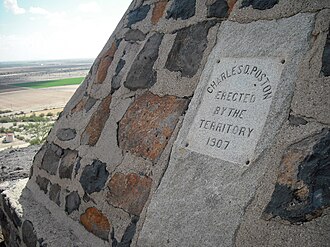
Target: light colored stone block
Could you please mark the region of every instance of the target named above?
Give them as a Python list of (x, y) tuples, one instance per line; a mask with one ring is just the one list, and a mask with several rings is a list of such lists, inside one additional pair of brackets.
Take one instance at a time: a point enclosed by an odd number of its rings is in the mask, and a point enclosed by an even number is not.
[(186, 140), (186, 146), (191, 150), (217, 158), (240, 164), (248, 164), (257, 158), (254, 153), (257, 144), (260, 137), (268, 115), (277, 87), (283, 66), (280, 58), (268, 58), (225, 58), (212, 65), (213, 69), (209, 79), (204, 86), (202, 100), (195, 117)]

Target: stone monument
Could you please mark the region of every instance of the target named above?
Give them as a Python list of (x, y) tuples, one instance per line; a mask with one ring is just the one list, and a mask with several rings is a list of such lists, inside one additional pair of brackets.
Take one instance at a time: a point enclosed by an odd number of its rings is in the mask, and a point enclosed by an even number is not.
[(330, 114), (329, 110), (330, 78), (330, 0), (305, 1), (259, 0), (134, 0), (94, 63), (88, 75), (64, 109), (44, 144), (34, 158), (29, 179), (2, 184), (2, 193), (0, 217), (7, 246), (141, 246), (330, 246), (330, 210)]

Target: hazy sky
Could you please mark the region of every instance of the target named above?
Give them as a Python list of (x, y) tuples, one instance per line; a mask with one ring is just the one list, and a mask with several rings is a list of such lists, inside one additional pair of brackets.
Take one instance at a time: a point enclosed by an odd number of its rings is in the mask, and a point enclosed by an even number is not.
[(53, 59), (80, 58), (95, 58), (101, 50), (130, 4), (131, 0), (0, 0), (0, 61), (32, 60)]

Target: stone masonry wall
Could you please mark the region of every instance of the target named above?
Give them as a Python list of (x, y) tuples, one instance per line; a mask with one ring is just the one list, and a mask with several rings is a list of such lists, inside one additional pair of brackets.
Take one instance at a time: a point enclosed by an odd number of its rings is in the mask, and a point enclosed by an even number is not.
[[(330, 226), (328, 213), (330, 204), (329, 181), (329, 145), (330, 43), (330, 2), (326, 0), (306, 1), (262, 0), (134, 0), (94, 63), (87, 77), (66, 106), (44, 144), (35, 156), (25, 194), (45, 206), (49, 215), (58, 215), (59, 221), (70, 222), (73, 230), (77, 223), (83, 231), (76, 230), (98, 246), (308, 246), (327, 246), (330, 241), (328, 233)], [(186, 138), (197, 110), (202, 100), (203, 84), (210, 74), (209, 66), (225, 57), (280, 57), (284, 67), (273, 107), (257, 146), (258, 158), (242, 166), (208, 156), (189, 150)], [(7, 246), (53, 246), (50, 240), (41, 235), (42, 231), (23, 207), (18, 212), (14, 210), (9, 194), (2, 194), (0, 217)], [(62, 246), (86, 246), (78, 243), (79, 236)]]
[[(151, 200), (144, 225), (137, 241), (138, 246), (244, 246), (329, 246), (330, 241), (329, 194), (329, 173), (330, 169), (329, 132), (330, 120), (329, 107), (330, 79), (328, 69), (330, 61), (329, 47), (330, 1), (242, 0), (235, 2), (227, 21), (222, 22), (217, 34), (217, 42), (209, 57), (184, 119), (183, 124), (176, 141), (173, 146), (169, 165), (160, 185)], [(212, 86), (210, 76), (214, 72), (213, 67), (227, 59), (249, 59), (252, 65), (262, 59), (274, 58), (283, 66), (279, 81), (267, 119), (255, 150), (256, 157), (241, 164), (203, 154), (201, 150), (192, 151), (188, 146), (197, 139), (189, 139), (190, 131), (201, 104), (204, 100), (203, 91), (207, 90), (207, 85)], [(212, 129), (212, 125), (205, 123), (204, 128)], [(212, 12), (220, 11), (221, 7), (215, 7)], [(209, 148), (215, 152), (216, 148), (212, 144)], [(230, 138), (228, 131), (223, 138)], [(213, 1), (216, 5), (223, 1)], [(256, 110), (254, 118), (259, 118)], [(223, 80), (231, 76), (226, 74)], [(242, 140), (242, 145), (249, 140)]]
[(136, 231), (140, 230), (150, 196), (157, 188), (167, 167), (172, 144), (180, 127), (184, 115), (197, 84), (208, 55), (216, 41), (214, 33), (221, 23), (229, 14), (228, 5), (224, 0), (222, 13), (214, 13), (209, 9), (211, 4), (200, 1), (133, 1), (123, 18), (94, 63), (86, 79), (69, 102), (50, 133), (45, 143), (35, 157), (28, 186), (29, 190), (40, 192), (48, 197), (50, 202), (43, 202), (54, 216), (59, 209), (98, 238), (115, 246), (129, 246)]

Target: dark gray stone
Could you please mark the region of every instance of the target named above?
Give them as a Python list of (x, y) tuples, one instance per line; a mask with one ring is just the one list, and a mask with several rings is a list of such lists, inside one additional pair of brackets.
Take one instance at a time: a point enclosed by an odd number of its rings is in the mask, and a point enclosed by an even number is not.
[(322, 72), (324, 76), (330, 76), (330, 25), (329, 27), (329, 33), (328, 33), (326, 42), (323, 53), (322, 58), (322, 67), (321, 72)]
[(10, 220), (10, 221), (14, 223), (14, 225), (16, 228), (17, 230), (22, 224), (21, 220), (18, 216), (16, 212), (12, 206), (10, 204), (9, 200), (5, 199), (5, 197), (2, 197), (3, 204), (3, 208), (7, 216)]
[(224, 18), (228, 16), (228, 11), (229, 9), (228, 4), (226, 0), (216, 0), (213, 4), (207, 5), (207, 9), (208, 13), (207, 12), (207, 17), (211, 17)]
[(42, 160), (45, 152), (49, 147), (49, 143), (46, 141), (36, 153), (33, 158), (33, 164), (40, 168), (41, 166)]
[(193, 77), (196, 73), (200, 65), (201, 60), (203, 56), (203, 53), (207, 46), (207, 35), (210, 27), (214, 26), (217, 23), (214, 21), (206, 21), (182, 29), (178, 31), (175, 39), (174, 44), (170, 52), (167, 60), (165, 65), (168, 70), (173, 71), (180, 71), (183, 77)]
[(68, 141), (74, 139), (76, 136), (76, 130), (74, 129), (67, 128), (63, 128), (58, 130), (56, 136), (57, 136), (59, 140), (64, 141)]
[(136, 225), (139, 219), (139, 217), (137, 216), (133, 216), (133, 219), (132, 217), (131, 222), (127, 227), (124, 233), (120, 242), (120, 243), (117, 244), (117, 247), (130, 247), (131, 245), (132, 240), (136, 232)]
[(111, 89), (111, 93), (112, 93), (118, 89), (120, 88), (120, 84), (122, 77), (123, 76), (119, 76), (119, 74), (126, 63), (126, 61), (122, 59), (120, 59), (115, 70), (115, 74), (113, 78), (112, 77)]
[(128, 22), (127, 26), (130, 27), (134, 24), (138, 22), (144, 20), (147, 15), (150, 9), (150, 5), (143, 5), (134, 10), (129, 12), (128, 15)]
[(145, 39), (146, 35), (147, 34), (145, 34), (141, 31), (137, 29), (131, 29), (125, 33), (124, 39), (127, 41), (131, 41), (135, 42), (138, 41), (143, 41)]
[(51, 200), (57, 204), (59, 207), (61, 204), (60, 198), (61, 186), (57, 184), (54, 184), (50, 186), (49, 196), (50, 200)]
[(68, 149), (64, 151), (64, 154), (62, 158), (61, 159), (59, 169), (59, 177), (62, 178), (66, 178), (71, 179), (74, 165), (78, 156), (78, 152), (74, 150), (70, 150)]
[(6, 200), (6, 196), (5, 195), (1, 195), (0, 193), (0, 197), (2, 201), (3, 209), (7, 215), (10, 215), (11, 213), (10, 209), (10, 205), (7, 205), (10, 203)]
[[(5, 234), (6, 236), (7, 230), (8, 232), (7, 228), (9, 224), (9, 223), (5, 214), (1, 208), (0, 209), (0, 234), (3, 235), (2, 238)], [(0, 247), (6, 247), (3, 242), (1, 242), (1, 240), (3, 240), (3, 238), (1, 239), (0, 237), (0, 243), (4, 245), (0, 246)]]
[(40, 247), (47, 247), (47, 243), (45, 243), (43, 238), (39, 238), (38, 241)]
[(22, 221), (21, 220), (17, 214), (17, 213), (14, 209), (11, 216), (12, 218), (12, 220), (16, 228), (18, 228), (22, 225)]
[(111, 86), (111, 94), (113, 94), (116, 90), (120, 88), (122, 77), (123, 76), (118, 75), (116, 77), (115, 75), (112, 79)]
[(93, 106), (94, 106), (97, 101), (97, 100), (91, 97), (89, 97), (85, 105), (85, 109), (87, 113)]
[(91, 199), (86, 192), (83, 197), (83, 201), (87, 203), (91, 200)]
[[(264, 211), (263, 218), (268, 220), (278, 216), (282, 219), (294, 223), (306, 222), (322, 215), (324, 209), (330, 207), (330, 129), (323, 129), (321, 133), (308, 137), (301, 141), (289, 147), (282, 159), (281, 166), (285, 166), (279, 170), (284, 171), (289, 168), (290, 173), (282, 173), (279, 178), (272, 196), (271, 200)], [(293, 177), (291, 174), (294, 172)]]
[(0, 226), (1, 224), (0, 232), (4, 237), (6, 241), (6, 245), (3, 246), (14, 247), (19, 247), (21, 242), (21, 241), (18, 235), (19, 233), (19, 229), (15, 228), (11, 223), (10, 225), (11, 220), (9, 220), (4, 212), (0, 209)]
[(37, 237), (35, 232), (34, 229), (33, 225), (30, 221), (26, 220), (25, 220), (22, 227), (22, 233), (23, 241), (27, 247), (36, 247), (37, 243)]
[(71, 214), (73, 211), (78, 210), (81, 203), (81, 200), (79, 195), (78, 192), (74, 191), (75, 192), (72, 192), (68, 195), (66, 197), (65, 211), (69, 214)]
[(90, 194), (92, 193), (101, 191), (105, 185), (109, 175), (109, 173), (106, 169), (106, 164), (98, 160), (95, 160), (91, 165), (87, 165), (82, 173), (80, 180), (80, 182), (82, 186), (86, 193)]
[(41, 169), (45, 170), (46, 171), (50, 174), (52, 175), (56, 175), (60, 159), (63, 152), (63, 151), (61, 148), (54, 144), (49, 144), (51, 145), (48, 145), (44, 155), (43, 158), (41, 165)]
[(5, 196), (1, 196), (4, 211), (6, 215), (10, 218), (11, 218), (11, 207), (8, 200), (6, 200)]
[(1, 208), (0, 209), (0, 222), (6, 221), (6, 216)]
[(125, 60), (121, 59), (120, 59), (115, 70), (115, 75), (118, 75), (124, 66), (126, 62)]
[(137, 56), (131, 67), (126, 80), (124, 83), (124, 86), (132, 90), (142, 89), (149, 88), (156, 82), (157, 76), (156, 72), (153, 68), (153, 66), (158, 57), (159, 47), (163, 38), (163, 34), (159, 33), (155, 33), (148, 39), (143, 48)]
[(290, 114), (289, 117), (289, 124), (293, 126), (306, 125), (308, 123), (304, 118), (300, 117)]
[(34, 172), (33, 167), (32, 165), (30, 168), (29, 177), (29, 179), (31, 179), (33, 175), (33, 170)]
[(167, 12), (167, 16), (166, 17), (167, 19), (171, 18), (176, 19), (180, 18), (183, 20), (187, 19), (195, 15), (195, 10), (196, 0), (173, 0), (172, 4)]
[(57, 145), (53, 143), (50, 145), (50, 146), (54, 153), (59, 157), (61, 157), (63, 153), (63, 149)]
[(40, 190), (42, 190), (46, 195), (48, 192), (48, 186), (50, 183), (50, 182), (47, 178), (41, 177), (38, 175), (36, 178), (36, 182), (40, 188)]
[(21, 247), (21, 240), (19, 236), (19, 233), (17, 229), (14, 229), (11, 227), (10, 226), (8, 230), (9, 234), (8, 247)]
[(116, 44), (117, 49), (118, 48), (122, 40), (122, 38), (117, 39), (115, 40)]
[(249, 7), (247, 6), (253, 5), (251, 6), (255, 9), (262, 10), (269, 9), (273, 8), (277, 3), (278, 5), (279, 0), (243, 0), (240, 8)]

